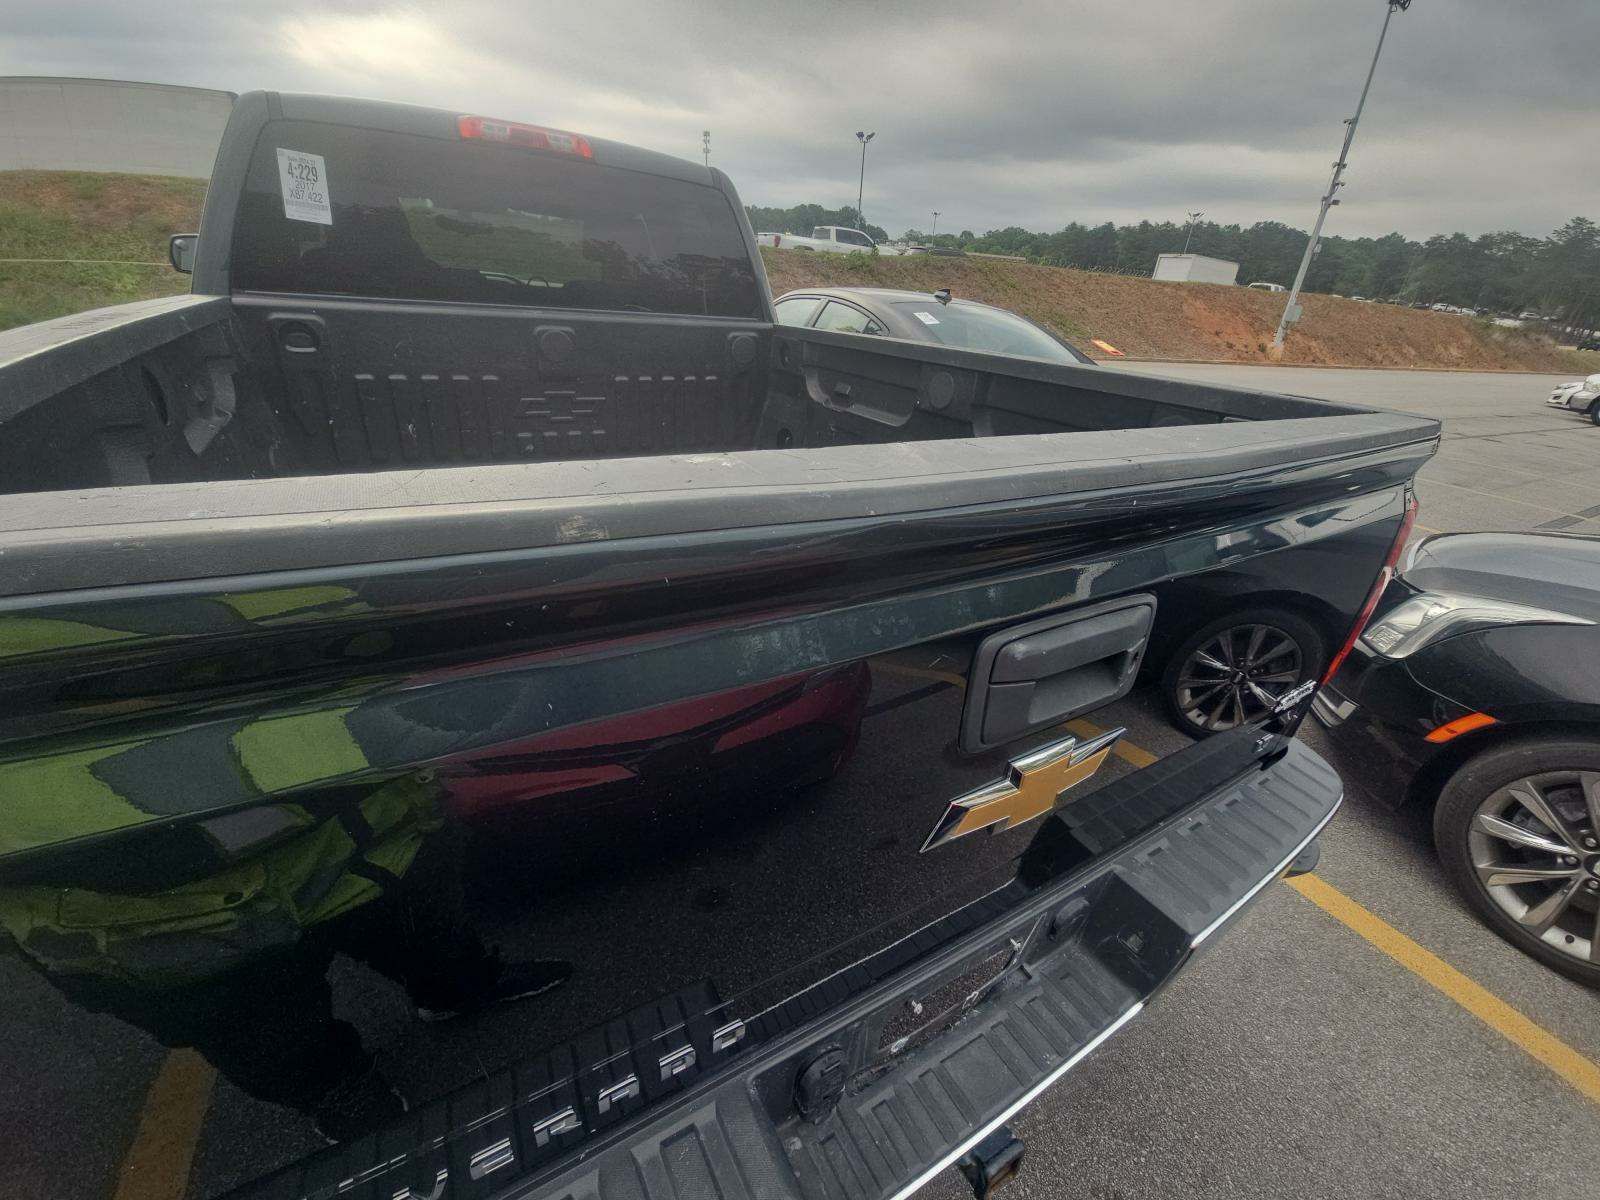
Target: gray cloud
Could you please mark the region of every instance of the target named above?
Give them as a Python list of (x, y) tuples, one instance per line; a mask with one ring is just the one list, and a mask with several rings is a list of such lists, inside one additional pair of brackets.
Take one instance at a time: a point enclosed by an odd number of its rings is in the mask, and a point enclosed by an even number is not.
[[(858, 160), (854, 129), (876, 129), (868, 160), (866, 215), (894, 231), (925, 224), (936, 207), (946, 228), (1057, 227), (1069, 221), (1165, 219), (1197, 207), (1219, 221), (1308, 223), (1365, 72), (1385, 6), (1378, 0), (1151, 0), (1125, 4), (886, 2), (870, 4), (648, 0), (518, 4), (497, 0), (439, 4), (172, 0), (158, 9), (94, 0), (66, 4), (13, 0), (0, 15), (0, 73), (99, 75), (243, 89), (259, 87), (369, 95), (555, 124), (695, 157), (702, 127), (713, 130), (713, 155), (751, 203), (854, 202)], [(1536, 7), (1477, 0), (1419, 0), (1395, 18), (1330, 232), (1355, 235), (1514, 228), (1535, 234), (1596, 207), (1593, 54), (1600, 32), (1595, 0), (1542, 0)]]

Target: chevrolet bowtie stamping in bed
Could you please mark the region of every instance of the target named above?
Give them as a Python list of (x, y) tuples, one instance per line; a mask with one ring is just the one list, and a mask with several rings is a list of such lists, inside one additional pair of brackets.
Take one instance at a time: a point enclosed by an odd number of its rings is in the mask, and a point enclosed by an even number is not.
[[(1235, 609), (1270, 603), (1345, 638), (1405, 536), (1412, 478), (1438, 436), (1432, 421), (1325, 403), (774, 324), (762, 263), (734, 189), (720, 172), (598, 139), (442, 111), (261, 92), (241, 98), (223, 139), (196, 249), (193, 294), (72, 316), (0, 335), (0, 986), (10, 1113), (0, 1169), (16, 1196), (109, 1197), (129, 1172), (192, 1167), (190, 1196), (319, 1197), (900, 1197), (958, 1161), (984, 1192), (1016, 1159), (1003, 1122), (1126, 1023), (1239, 909), (1308, 850), (1342, 795), (1331, 769), (1292, 739), (1312, 689), (1252, 676), (1277, 711), (1140, 768), (1103, 710), (1135, 687), (1146, 652)], [(150, 1122), (175, 1136), (192, 1154), (147, 1153)]]

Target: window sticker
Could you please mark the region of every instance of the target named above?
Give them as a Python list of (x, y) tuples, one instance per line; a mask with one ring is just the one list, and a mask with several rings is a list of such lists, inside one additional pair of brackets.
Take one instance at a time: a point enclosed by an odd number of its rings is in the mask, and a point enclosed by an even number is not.
[(277, 147), (278, 171), (285, 217), (289, 219), (328, 225), (333, 224), (324, 157), (320, 155)]
[(914, 311), (913, 315), (923, 323), (930, 326), (936, 325), (940, 323), (938, 319), (931, 313), (922, 311)]

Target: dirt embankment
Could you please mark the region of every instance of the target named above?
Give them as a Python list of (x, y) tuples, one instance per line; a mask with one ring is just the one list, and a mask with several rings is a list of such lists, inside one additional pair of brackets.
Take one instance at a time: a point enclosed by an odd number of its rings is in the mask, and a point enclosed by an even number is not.
[[(763, 250), (774, 295), (806, 286), (884, 286), (926, 291), (948, 286), (955, 295), (1007, 307), (1057, 331), (1096, 357), (1090, 338), (1104, 339), (1133, 359), (1271, 362), (1268, 351), (1286, 297), (1239, 287), (1164, 282), (1007, 261), (926, 256), (899, 258)], [(1304, 318), (1291, 330), (1282, 361), (1291, 364), (1580, 372), (1600, 368), (1600, 357), (1561, 349), (1544, 338), (1471, 318), (1318, 295), (1303, 296)]]

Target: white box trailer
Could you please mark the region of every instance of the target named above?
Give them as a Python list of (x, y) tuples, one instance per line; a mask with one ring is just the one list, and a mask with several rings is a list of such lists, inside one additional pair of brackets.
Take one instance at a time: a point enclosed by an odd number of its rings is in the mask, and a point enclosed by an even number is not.
[(1195, 254), (1159, 254), (1152, 278), (1158, 280), (1235, 285), (1238, 273), (1239, 263)]

